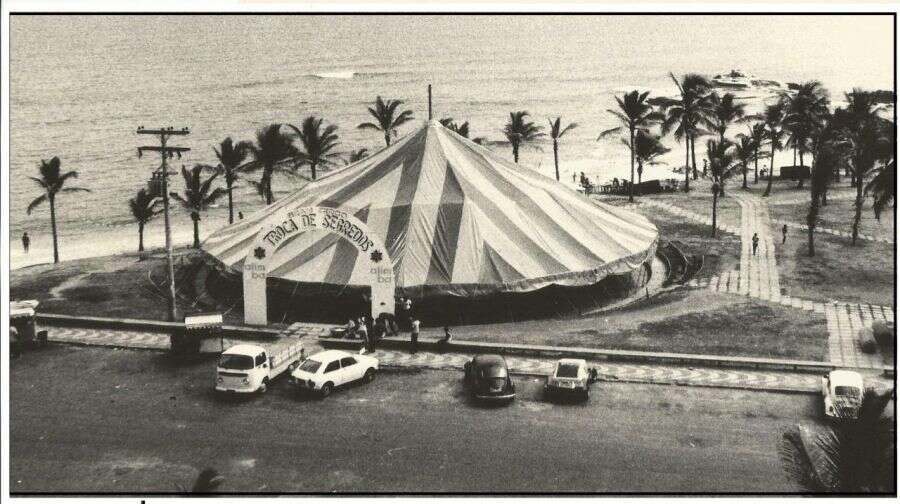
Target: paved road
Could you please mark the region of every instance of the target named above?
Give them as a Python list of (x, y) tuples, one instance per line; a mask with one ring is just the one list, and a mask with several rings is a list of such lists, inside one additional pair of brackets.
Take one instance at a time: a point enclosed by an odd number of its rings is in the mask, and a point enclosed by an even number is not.
[(10, 478), (12, 491), (170, 491), (176, 482), (187, 482), (204, 466), (214, 466), (225, 475), (228, 491), (376, 491), (380, 492), (505, 491), (738, 491), (765, 492), (794, 490), (782, 474), (776, 447), (783, 428), (799, 421), (813, 421), (817, 404), (814, 396), (671, 386), (600, 383), (588, 404), (554, 404), (543, 401), (539, 380), (518, 379), (519, 399), (507, 408), (484, 408), (470, 402), (459, 383), (459, 373), (450, 371), (384, 372), (372, 384), (353, 387), (322, 401), (295, 396), (284, 382), (276, 383), (268, 395), (245, 402), (223, 401), (211, 394), (212, 361), (175, 365), (156, 352), (84, 347), (55, 347), (25, 355), (11, 365)]

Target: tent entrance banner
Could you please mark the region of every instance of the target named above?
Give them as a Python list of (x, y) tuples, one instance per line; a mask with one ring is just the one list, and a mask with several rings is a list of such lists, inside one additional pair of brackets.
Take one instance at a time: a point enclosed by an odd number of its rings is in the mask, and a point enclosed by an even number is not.
[(278, 248), (292, 237), (308, 231), (319, 230), (335, 235), (354, 246), (360, 259), (367, 262), (363, 270), (370, 286), (371, 314), (374, 319), (384, 312), (393, 314), (395, 310), (395, 281), (391, 259), (381, 240), (371, 232), (367, 225), (352, 214), (339, 208), (299, 206), (288, 206), (271, 215), (261, 227), (243, 262), (243, 290), (245, 323), (249, 325), (268, 325), (268, 306), (266, 288), (269, 262)]

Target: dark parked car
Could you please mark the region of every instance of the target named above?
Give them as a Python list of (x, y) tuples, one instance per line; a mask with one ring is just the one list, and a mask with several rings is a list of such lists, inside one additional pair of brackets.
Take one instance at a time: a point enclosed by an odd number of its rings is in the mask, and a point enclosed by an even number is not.
[(515, 398), (515, 387), (510, 378), (507, 364), (501, 355), (478, 355), (464, 365), (465, 377), (465, 383), (475, 398), (487, 400), (510, 401)]

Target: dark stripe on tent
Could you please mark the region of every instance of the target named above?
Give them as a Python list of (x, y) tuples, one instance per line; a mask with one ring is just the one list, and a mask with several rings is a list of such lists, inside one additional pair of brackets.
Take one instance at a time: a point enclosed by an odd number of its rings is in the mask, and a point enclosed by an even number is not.
[(503, 259), (493, 248), (484, 243), (481, 268), (479, 279), (479, 284), (503, 284), (524, 279), (524, 276)]
[(418, 145), (425, 141), (427, 128), (423, 130), (410, 140), (406, 145), (401, 146), (390, 156), (376, 166), (370, 168), (355, 179), (334, 193), (324, 198), (319, 202), (319, 206), (334, 208), (341, 206), (379, 181), (394, 170), (402, 163), (404, 173), (409, 169), (411, 164), (418, 164), (410, 161), (420, 159), (420, 154), (425, 150)]
[[(585, 264), (591, 264), (604, 261), (578, 239), (570, 234), (547, 214), (546, 209), (542, 208), (527, 192), (522, 190), (508, 179), (499, 174), (489, 159), (474, 149), (467, 149), (478, 156), (482, 162), (471, 163), (472, 167), (480, 173), (498, 191), (507, 196), (525, 210), (525, 213), (533, 224), (532, 232), (539, 233), (545, 230), (551, 235), (561, 237), (550, 241), (557, 242), (561, 241), (566, 246)], [(534, 190), (543, 191), (541, 187), (533, 187)], [(466, 146), (461, 141), (460, 145)]]
[[(325, 283), (340, 285), (348, 285), (353, 272), (358, 255), (358, 251), (355, 245), (346, 239), (342, 239), (337, 243), (335, 252), (323, 281)], [(366, 207), (355, 214), (358, 219), (366, 224), (370, 207)]]
[(452, 276), (462, 217), (464, 198), (463, 192), (451, 166), (448, 161), (445, 172), (445, 178), (433, 235), (432, 252), (429, 270), (426, 279), (426, 284), (433, 285), (444, 283), (452, 283)]
[[(387, 234), (384, 244), (392, 261), (396, 264), (402, 263), (411, 213), (411, 206), (415, 197), (422, 168), (422, 159), (428, 147), (427, 144), (413, 149), (406, 149), (405, 157), (402, 161), (402, 169), (396, 195), (391, 207)], [(424, 128), (421, 137), (415, 140), (425, 142), (428, 128)], [(399, 284), (403, 279), (397, 279)]]

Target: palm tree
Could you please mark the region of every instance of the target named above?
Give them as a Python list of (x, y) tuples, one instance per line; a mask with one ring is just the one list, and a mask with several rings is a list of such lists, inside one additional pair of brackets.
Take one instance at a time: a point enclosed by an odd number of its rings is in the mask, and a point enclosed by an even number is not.
[[(452, 117), (447, 117), (439, 120), (440, 124), (446, 128), (465, 138), (470, 139), (470, 127), (468, 121), (458, 124), (457, 124)], [(482, 145), (485, 140), (485, 137), (475, 137), (470, 140), (477, 144)]]
[(413, 112), (410, 110), (403, 110), (398, 113), (398, 109), (404, 102), (401, 100), (391, 100), (383, 101), (381, 97), (377, 96), (374, 107), (367, 107), (369, 113), (376, 119), (376, 123), (369, 122), (365, 122), (358, 125), (358, 129), (372, 129), (383, 133), (386, 146), (390, 146), (392, 137), (396, 137), (396, 130), (403, 124), (413, 119)]
[(652, 106), (647, 102), (648, 92), (640, 93), (636, 89), (619, 97), (614, 97), (620, 110), (607, 109), (607, 112), (613, 115), (620, 121), (621, 125), (601, 132), (597, 139), (599, 140), (612, 134), (627, 131), (629, 135), (621, 140), (629, 147), (631, 166), (631, 175), (629, 187), (629, 202), (634, 202), (634, 181), (636, 157), (635, 146), (635, 140), (638, 130), (649, 135), (649, 128), (662, 120), (662, 115), (654, 111)]
[(818, 148), (812, 164), (810, 183), (810, 204), (807, 216), (808, 248), (808, 257), (815, 257), (814, 234), (823, 200), (834, 171), (840, 163), (840, 155), (836, 147), (830, 143), (826, 143)]
[(299, 152), (294, 146), (290, 137), (281, 132), (281, 124), (274, 123), (257, 131), (255, 144), (251, 146), (251, 152), (256, 163), (255, 168), (262, 167), (263, 173), (259, 182), (255, 187), (263, 194), (267, 204), (271, 204), (273, 200), (273, 194), (271, 185), (274, 172), (282, 161), (295, 158)]
[[(804, 154), (809, 151), (809, 145), (816, 130), (820, 129), (826, 117), (829, 113), (829, 101), (827, 92), (818, 81), (810, 81), (800, 85), (799, 89), (793, 94), (784, 93), (781, 97), (782, 106), (784, 110), (784, 116), (782, 121), (784, 128), (789, 133), (788, 145), (794, 148), (795, 152), (799, 154), (800, 166), (804, 167)], [(804, 177), (800, 176), (798, 187), (802, 187)]]
[(218, 148), (212, 147), (219, 162), (216, 167), (205, 165), (204, 169), (212, 170), (224, 176), (227, 188), (229, 215), (229, 224), (234, 223), (233, 200), (233, 189), (234, 183), (239, 179), (239, 173), (245, 169), (244, 161), (252, 149), (252, 143), (245, 141), (240, 141), (236, 145), (230, 137), (226, 137), (220, 144)]
[(526, 111), (518, 111), (514, 112), (510, 112), (510, 118), (504, 127), (502, 131), (512, 147), (514, 162), (518, 164), (519, 156), (519, 147), (527, 143), (532, 142), (546, 135), (541, 132), (542, 128), (527, 120), (530, 114)]
[(767, 198), (771, 192), (773, 177), (775, 151), (783, 148), (782, 140), (784, 133), (782, 127), (783, 109), (780, 103), (767, 106), (763, 114), (763, 123), (765, 127), (766, 134), (766, 138), (771, 147), (770, 164), (768, 176), (767, 186), (762, 196)]
[(743, 176), (742, 189), (748, 189), (748, 183), (747, 179), (748, 165), (750, 161), (755, 161), (758, 151), (758, 147), (753, 138), (746, 135), (740, 134), (737, 138), (738, 142), (734, 143), (734, 158), (740, 165)]
[(346, 164), (351, 164), (362, 160), (368, 157), (369, 153), (367, 148), (359, 148), (361, 149), (351, 150), (345, 163)]
[[(642, 130), (638, 130), (635, 136), (634, 149), (635, 147), (635, 159), (637, 166), (638, 186), (640, 186), (644, 166), (656, 165), (662, 163), (656, 159), (672, 150), (665, 147), (661, 142), (659, 136), (650, 134)], [(620, 140), (627, 146), (624, 137)]]
[(889, 205), (896, 211), (896, 161), (892, 158), (891, 160), (873, 170), (874, 175), (865, 188), (865, 195), (872, 194), (874, 200), (873, 209), (877, 220), (880, 220), (881, 211)]
[(199, 231), (200, 212), (207, 210), (209, 206), (221, 197), (228, 193), (220, 187), (212, 189), (212, 184), (219, 175), (215, 173), (205, 180), (201, 180), (203, 165), (196, 165), (189, 171), (183, 165), (181, 171), (185, 184), (183, 196), (173, 191), (169, 194), (179, 201), (184, 208), (190, 211), (193, 224), (194, 237), (193, 248), (200, 248)]
[[(864, 394), (857, 418), (839, 420), (826, 427), (798, 425), (783, 433), (779, 451), (786, 474), (806, 491), (816, 493), (882, 493), (895, 491), (895, 458), (894, 419), (884, 416), (885, 406), (891, 399), (891, 393), (880, 395), (868, 389)], [(838, 409), (838, 416), (846, 416), (845, 409)]]
[(754, 184), (758, 183), (759, 176), (758, 169), (758, 161), (760, 157), (759, 151), (763, 146), (766, 140), (766, 128), (764, 123), (758, 122), (749, 127), (749, 133), (747, 136), (752, 140), (755, 148), (753, 157), (754, 167)]
[(732, 145), (728, 140), (721, 142), (712, 139), (707, 141), (707, 157), (709, 161), (709, 170), (713, 180), (711, 190), (713, 195), (712, 210), (712, 237), (716, 238), (717, 212), (717, 204), (720, 193), (724, 193), (724, 186), (728, 178), (732, 176), (735, 170), (739, 165), (735, 161)]
[(317, 167), (322, 166), (335, 165), (335, 159), (339, 158), (339, 154), (331, 151), (339, 144), (336, 125), (329, 125), (322, 129), (323, 119), (309, 116), (302, 123), (300, 129), (291, 124), (286, 125), (293, 130), (299, 138), (302, 144), (302, 149), (298, 149), (297, 158), (301, 167), (304, 163), (310, 166), (312, 180), (317, 180)]
[(697, 175), (696, 160), (694, 153), (694, 140), (705, 133), (699, 126), (707, 122), (711, 109), (709, 96), (710, 84), (705, 78), (697, 74), (685, 74), (680, 82), (670, 71), (669, 75), (679, 91), (679, 98), (663, 104), (663, 109), (666, 115), (662, 125), (662, 134), (666, 135), (672, 131), (677, 140), (685, 139), (686, 154), (685, 161), (685, 192), (690, 191), (690, 164), (696, 180)]
[(134, 197), (129, 200), (129, 207), (133, 217), (138, 225), (139, 237), (139, 243), (138, 252), (144, 252), (143, 234), (145, 225), (154, 217), (159, 214), (162, 210), (156, 207), (161, 199), (147, 192), (146, 188), (141, 188)]
[(64, 187), (67, 180), (79, 177), (77, 171), (71, 171), (61, 174), (61, 163), (59, 158), (54, 156), (50, 161), (42, 160), (39, 166), (40, 177), (28, 177), (43, 189), (44, 194), (36, 198), (28, 205), (26, 212), (29, 216), (35, 208), (44, 202), (48, 202), (50, 207), (51, 227), (53, 243), (53, 251), (54, 263), (59, 263), (58, 243), (55, 202), (57, 194), (67, 192), (91, 192), (87, 189), (78, 187)]
[(738, 122), (745, 117), (745, 105), (735, 101), (736, 96), (731, 93), (727, 93), (721, 96), (718, 93), (714, 92), (709, 95), (710, 114), (709, 119), (713, 129), (719, 136), (719, 143), (725, 142), (725, 134), (728, 127), (732, 124)]
[(558, 140), (569, 131), (577, 127), (578, 123), (571, 123), (563, 128), (561, 126), (561, 117), (557, 117), (555, 121), (549, 119), (550, 129), (550, 136), (552, 140), (554, 157), (556, 180), (559, 181), (560, 179), (558, 161)]

